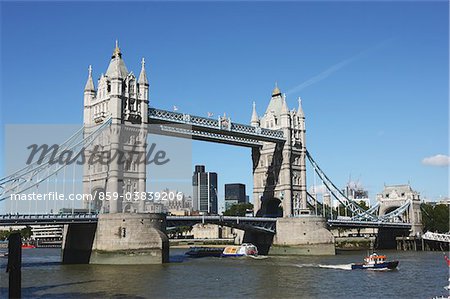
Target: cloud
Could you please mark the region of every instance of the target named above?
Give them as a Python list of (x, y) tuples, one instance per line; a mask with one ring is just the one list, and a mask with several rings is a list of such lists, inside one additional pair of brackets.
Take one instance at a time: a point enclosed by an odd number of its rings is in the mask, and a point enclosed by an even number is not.
[(315, 185), (310, 186), (309, 191), (311, 194), (314, 193), (314, 189), (315, 189), (315, 193), (318, 194), (322, 194), (326, 192), (327, 192), (327, 190), (326, 186), (322, 184), (323, 185), (319, 185), (313, 186)]
[(338, 63), (333, 65), (327, 69), (323, 71), (317, 75), (292, 88), (285, 93), (290, 94), (300, 91), (305, 88), (309, 86), (317, 83), (325, 79), (334, 73), (351, 63), (363, 57), (368, 55), (389, 43), (393, 39), (387, 39), (374, 46), (371, 47), (359, 53)]
[(422, 160), (422, 164), (429, 166), (439, 166), (443, 167), (448, 166), (450, 165), (450, 156), (446, 155), (438, 154), (433, 156), (427, 157)]

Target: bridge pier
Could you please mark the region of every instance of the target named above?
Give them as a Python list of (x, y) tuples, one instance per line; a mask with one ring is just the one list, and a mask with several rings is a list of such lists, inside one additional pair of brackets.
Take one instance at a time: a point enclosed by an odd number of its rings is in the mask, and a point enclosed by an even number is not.
[(115, 214), (103, 214), (99, 215), (96, 234), (94, 239), (90, 261), (91, 264), (159, 264), (168, 262), (169, 256), (169, 242), (165, 233), (166, 227), (166, 217), (162, 214), (140, 214), (119, 213)]
[(277, 230), (273, 240), (273, 244), (270, 248), (269, 253), (275, 255), (334, 255), (335, 251), (334, 238), (331, 232), (327, 228), (326, 222), (325, 218), (316, 216), (306, 216), (284, 218), (278, 218), (276, 226)]
[(269, 254), (274, 255), (335, 255), (334, 238), (330, 231), (328, 230), (325, 218), (314, 216), (302, 216), (300, 217), (286, 217), (277, 219), (277, 231), (273, 239), (273, 243), (269, 250)]
[(62, 249), (62, 262), (66, 264), (158, 264), (168, 262), (169, 256), (169, 244), (168, 239), (165, 233), (166, 227), (166, 219), (165, 215), (159, 214), (140, 214), (119, 213), (115, 214), (100, 214), (98, 218), (98, 223), (88, 224), (80, 224), (74, 223), (65, 226)]

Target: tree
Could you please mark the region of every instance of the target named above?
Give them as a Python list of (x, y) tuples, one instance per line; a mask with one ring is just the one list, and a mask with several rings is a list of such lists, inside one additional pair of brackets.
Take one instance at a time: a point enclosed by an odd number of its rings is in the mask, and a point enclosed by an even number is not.
[(253, 210), (253, 204), (249, 203), (240, 203), (236, 204), (233, 204), (229, 209), (225, 211), (223, 215), (226, 216), (245, 216), (248, 209), (249, 210)]
[(366, 202), (362, 200), (361, 199), (358, 203), (361, 208), (365, 211), (366, 211), (370, 208), (366, 205)]
[(20, 230), (14, 230), (10, 229), (9, 231), (3, 230), (4, 231), (0, 231), (0, 240), (3, 241), (9, 238), (9, 236), (11, 233), (18, 232), (21, 234), (22, 239), (26, 239), (25, 240), (30, 238), (32, 234), (32, 231), (30, 226), (26, 226), (26, 227)]
[(449, 208), (447, 205), (439, 204), (434, 206), (426, 203), (421, 203), (422, 217), (422, 221), (425, 233), (427, 231), (445, 233), (449, 232)]

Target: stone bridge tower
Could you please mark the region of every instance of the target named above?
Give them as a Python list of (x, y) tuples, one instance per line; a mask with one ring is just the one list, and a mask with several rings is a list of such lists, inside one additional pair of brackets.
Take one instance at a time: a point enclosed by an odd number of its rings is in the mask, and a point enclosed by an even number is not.
[[(122, 57), (122, 53), (117, 42), (108, 67), (106, 73), (101, 75), (96, 89), (94, 85), (91, 66), (89, 69), (89, 75), (84, 91), (84, 119), (85, 133), (90, 134), (97, 126), (108, 119), (112, 121), (111, 126), (96, 139), (86, 152), (88, 161), (92, 150), (105, 157), (110, 157), (110, 161), (84, 166), (83, 181), (83, 194), (91, 194), (96, 198), (90, 204), (92, 210), (111, 213), (130, 212), (142, 212), (144, 208), (144, 201), (124, 201), (124, 194), (136, 192), (146, 192), (146, 165), (140, 157), (145, 156), (146, 148), (149, 98), (149, 85), (145, 69), (145, 62), (142, 58), (142, 66), (138, 80), (127, 68)], [(105, 192), (117, 195), (117, 200), (106, 201), (101, 199)], [(89, 208), (89, 202), (85, 202), (85, 208)]]
[(393, 211), (403, 205), (410, 199), (411, 203), (405, 214), (400, 216), (400, 219), (412, 224), (410, 234), (415, 235), (418, 233), (422, 233), (423, 228), (422, 223), (422, 216), (420, 206), (420, 194), (412, 189), (410, 185), (401, 185), (385, 186), (384, 190), (379, 194), (377, 194), (377, 200), (380, 204), (379, 211), (379, 215), (381, 216)]
[(269, 104), (264, 115), (259, 119), (256, 110), (255, 103), (253, 103), (253, 111), (251, 121), (251, 126), (283, 131), (286, 140), (284, 144), (264, 143), (262, 148), (252, 148), (253, 170), (253, 179), (254, 189), (253, 194), (256, 214), (260, 216), (281, 217), (297, 216), (303, 214), (309, 214), (307, 207), (306, 173), (305, 118), (301, 105), (300, 97), (298, 109), (289, 110), (285, 97), (276, 85), (273, 90)]

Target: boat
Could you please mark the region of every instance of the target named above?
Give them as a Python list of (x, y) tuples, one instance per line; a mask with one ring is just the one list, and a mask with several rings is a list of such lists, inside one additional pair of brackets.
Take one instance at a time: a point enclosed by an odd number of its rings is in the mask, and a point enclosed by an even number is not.
[(32, 244), (22, 244), (21, 248), (24, 249), (29, 249), (36, 248), (36, 246)]
[(8, 253), (7, 252), (3, 253), (0, 252), (0, 257), (8, 257)]
[(216, 257), (220, 257), (224, 249), (224, 247), (190, 247), (190, 250), (187, 252), (185, 254), (191, 257), (197, 258), (202, 257), (210, 257), (208, 256)]
[(386, 256), (382, 255), (378, 255), (377, 253), (372, 253), (372, 254), (368, 256), (364, 259), (364, 263), (357, 263), (351, 264), (351, 268), (352, 270), (359, 269), (368, 269), (387, 270), (391, 270), (395, 269), (398, 265), (400, 261), (386, 261)]
[(242, 245), (238, 246), (226, 246), (221, 255), (223, 257), (231, 257), (250, 256), (256, 256), (258, 255), (258, 251), (256, 246), (252, 244), (248, 243), (243, 243)]

